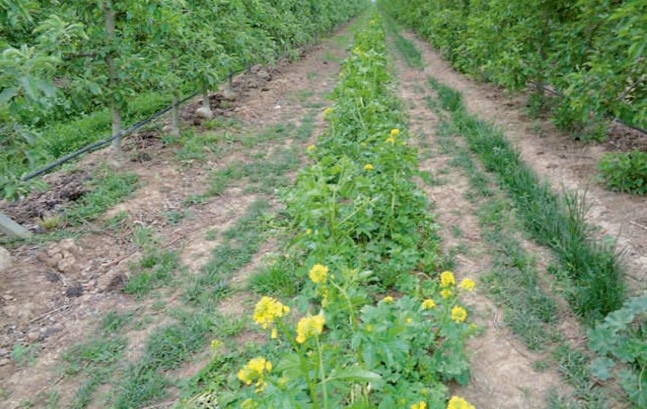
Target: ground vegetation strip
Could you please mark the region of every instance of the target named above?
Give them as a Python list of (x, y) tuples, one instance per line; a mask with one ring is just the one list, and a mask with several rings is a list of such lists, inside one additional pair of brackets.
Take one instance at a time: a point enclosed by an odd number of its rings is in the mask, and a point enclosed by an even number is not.
[(324, 111), (329, 128), (307, 150), (311, 163), (299, 172), (295, 185), (284, 197), (289, 224), (288, 243), (284, 257), (277, 259), (270, 269), (300, 283), (298, 294), (289, 298), (277, 287), (264, 285), (261, 298), (246, 315), (266, 333), (267, 339), (255, 356), (237, 370), (238, 385), (226, 392), (221, 378), (205, 387), (207, 400), (240, 407), (385, 408), (397, 407), (444, 408), (466, 402), (458, 396), (450, 397), (446, 382), (455, 381), (465, 385), (469, 380), (469, 370), (463, 345), (474, 329), (468, 322), (469, 313), (459, 299), (459, 295), (473, 290), (475, 283), (467, 278), (459, 282), (451, 271), (443, 271), (437, 237), (426, 199), (412, 179), (417, 173), (416, 149), (408, 144), (408, 135), (399, 102), (391, 93), (384, 34), (380, 17), (374, 15), (358, 32), (349, 58), (344, 62), (332, 105)]

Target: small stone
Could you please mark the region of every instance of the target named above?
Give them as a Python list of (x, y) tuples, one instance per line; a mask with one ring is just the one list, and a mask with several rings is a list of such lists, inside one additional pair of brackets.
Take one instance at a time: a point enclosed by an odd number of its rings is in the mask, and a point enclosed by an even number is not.
[(52, 283), (60, 282), (61, 278), (60, 274), (50, 270), (49, 270), (45, 272), (45, 276), (48, 281)]
[(237, 97), (236, 94), (228, 89), (225, 89), (222, 94), (223, 94), (223, 99), (226, 101), (232, 102), (236, 100)]
[(30, 343), (34, 343), (40, 340), (41, 334), (39, 330), (33, 330), (35, 331), (30, 331), (27, 335), (27, 339)]
[(83, 293), (83, 287), (79, 284), (75, 284), (65, 290), (65, 295), (70, 298), (75, 298), (81, 296)]
[(259, 70), (257, 74), (257, 77), (263, 80), (267, 81), (271, 81), (272, 77), (266, 70)]
[(7, 349), (1, 348), (0, 349), (0, 357), (8, 356), (9, 355), (9, 351)]
[(196, 111), (196, 115), (201, 118), (208, 120), (213, 119), (213, 113), (209, 107), (203, 107), (205, 106), (198, 108)]
[(11, 363), (10, 359), (9, 359), (3, 358), (5, 359), (0, 359), (0, 366), (5, 366), (10, 364)]

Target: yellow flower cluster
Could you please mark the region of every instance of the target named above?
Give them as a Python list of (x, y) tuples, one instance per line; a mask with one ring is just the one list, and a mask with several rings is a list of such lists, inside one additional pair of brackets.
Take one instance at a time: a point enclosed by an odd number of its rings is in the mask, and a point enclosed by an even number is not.
[(264, 296), (259, 301), (256, 305), (253, 316), (254, 321), (266, 329), (274, 322), (276, 318), (279, 318), (289, 313), (289, 308), (273, 298)]
[(419, 401), (421, 402), (416, 403), (412, 405), (411, 405), (410, 409), (427, 409), (427, 404), (423, 401)]
[(468, 291), (472, 291), (475, 287), (475, 282), (472, 280), (468, 278), (466, 278), (461, 281), (461, 282), (458, 286), (458, 287)]
[(449, 287), (455, 285), (455, 280), (454, 275), (451, 271), (446, 271), (441, 273), (440, 279), (441, 283), (441, 287)]
[(395, 143), (395, 139), (399, 134), (400, 133), (399, 129), (395, 129), (395, 128), (390, 131), (390, 134), (389, 138), (387, 138), (386, 142), (389, 143), (393, 144)]
[(248, 364), (243, 367), (238, 373), (238, 379), (248, 385), (257, 380), (257, 386), (261, 387), (263, 383), (264, 372), (269, 373), (272, 368), (272, 364), (264, 358), (261, 357), (250, 360)]
[(475, 409), (475, 406), (471, 404), (461, 397), (453, 396), (448, 403), (447, 409)]
[(311, 152), (315, 150), (316, 149), (315, 145), (310, 145), (305, 149), (309, 152)]
[(367, 164), (364, 166), (364, 170), (365, 170), (369, 171), (374, 169), (373, 165), (371, 164)]
[(309, 273), (309, 278), (316, 284), (320, 284), (325, 282), (329, 270), (326, 266), (319, 264), (315, 264), (311, 269)]
[(382, 300), (383, 303), (393, 303), (394, 300), (392, 296), (385, 296)]
[(431, 299), (425, 299), (422, 303), (422, 309), (425, 310), (432, 309), (436, 307), (436, 306), (435, 302)]
[(442, 289), (440, 293), (442, 298), (446, 299), (450, 297), (452, 295), (452, 291), (450, 289), (444, 288), (446, 289)]
[(333, 108), (331, 107), (327, 107), (324, 111), (324, 118), (325, 118), (330, 114), (333, 112)]
[(302, 344), (307, 340), (322, 333), (325, 319), (322, 315), (316, 315), (309, 317), (305, 317), (300, 320), (297, 325), (297, 336), (296, 341)]
[(454, 322), (460, 323), (465, 321), (467, 317), (467, 313), (465, 309), (459, 306), (456, 306), (452, 308), (451, 313), (451, 318)]

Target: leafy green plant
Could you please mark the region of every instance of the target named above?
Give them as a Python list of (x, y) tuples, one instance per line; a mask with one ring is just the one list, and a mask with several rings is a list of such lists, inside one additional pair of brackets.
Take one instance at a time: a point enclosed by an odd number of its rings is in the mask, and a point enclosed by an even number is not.
[(647, 407), (647, 392), (645, 388), (647, 384), (647, 293), (640, 296), (631, 298), (624, 303), (622, 308), (609, 314), (602, 322), (588, 332), (590, 349), (598, 354), (598, 358), (592, 363), (591, 368), (594, 375), (603, 382), (615, 378), (620, 384), (632, 403), (640, 407)]
[(647, 152), (642, 152), (636, 151), (624, 153), (608, 153), (604, 154), (599, 164), (600, 176), (605, 186), (611, 190), (631, 193), (639, 195), (647, 195)]

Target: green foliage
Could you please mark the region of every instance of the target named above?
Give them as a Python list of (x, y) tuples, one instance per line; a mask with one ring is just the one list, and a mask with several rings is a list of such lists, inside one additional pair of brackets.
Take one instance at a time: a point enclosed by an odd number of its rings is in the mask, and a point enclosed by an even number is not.
[(153, 248), (148, 248), (137, 263), (131, 266), (131, 274), (124, 288), (125, 293), (134, 295), (140, 297), (146, 294), (152, 290), (167, 284), (173, 279), (173, 274), (179, 264), (179, 258), (177, 252), (168, 250), (161, 250)]
[(647, 152), (635, 151), (624, 153), (605, 153), (599, 164), (600, 175), (606, 187), (611, 190), (631, 193), (639, 195), (647, 195)]
[[(171, 94), (179, 94), (187, 90), (212, 90), (231, 73), (253, 64), (275, 62), (280, 56), (296, 54), (296, 47), (309, 43), (357, 13), (367, 3), (363, 0), (344, 1), (334, 0), (278, 1), (269, 0), (218, 2), (199, 0), (128, 1), (118, 0), (59, 2), (15, 1), (1, 0), (0, 6), (0, 108), (0, 195), (16, 197), (18, 188), (27, 189), (16, 181), (26, 171), (96, 140), (110, 128), (110, 118), (105, 108), (110, 107), (122, 113), (122, 121), (130, 123), (169, 102)], [(143, 93), (154, 103), (129, 107), (132, 98)], [(89, 115), (86, 123), (68, 125), (69, 117)], [(116, 33), (112, 36), (106, 27), (111, 15)]]
[(598, 325), (588, 332), (590, 349), (600, 356), (592, 363), (591, 369), (595, 377), (603, 381), (615, 378), (620, 384), (628, 396), (630, 401), (638, 407), (647, 407), (647, 394), (645, 388), (647, 384), (647, 294), (628, 299), (620, 309), (611, 313)]
[(647, 88), (645, 84), (647, 66), (644, 62), (647, 45), (647, 3), (641, 0), (614, 2), (606, 0), (535, 0), (519, 1), (499, 0), (399, 0), (379, 2), (380, 6), (398, 21), (415, 29), (422, 36), (430, 41), (459, 70), (495, 83), (510, 90), (522, 90), (532, 82), (540, 88), (549, 84), (564, 93), (554, 104), (554, 121), (560, 128), (581, 134), (586, 133), (600, 135), (600, 123), (604, 116), (611, 115), (644, 128), (647, 124)]
[[(438, 281), (439, 245), (434, 223), (427, 211), (428, 203), (412, 179), (417, 173), (416, 151), (408, 145), (399, 103), (390, 92), (390, 77), (387, 70), (384, 35), (379, 19), (374, 17), (358, 32), (351, 54), (344, 62), (340, 82), (334, 91), (335, 103), (324, 112), (330, 126), (307, 151), (312, 163), (299, 172), (295, 186), (285, 193), (286, 215), (290, 221), (288, 246), (279, 257), (266, 260), (268, 266), (250, 282), (254, 290), (286, 297), (297, 291), (290, 303), (290, 311), (276, 299), (264, 297), (257, 304), (252, 318), (267, 331), (270, 339), (247, 364), (238, 366), (237, 378), (220, 374), (217, 367), (200, 375), (208, 381), (204, 392), (190, 402), (216, 402), (222, 407), (264, 408), (378, 408), (410, 407), (413, 403), (436, 409), (445, 408), (448, 389), (442, 382), (456, 381), (464, 385), (469, 379), (469, 368), (464, 350), (465, 340), (474, 330), (466, 321), (467, 311), (459, 303), (460, 293), (471, 288), (470, 281), (456, 285), (452, 272), (445, 272)], [(230, 367), (230, 361), (217, 353), (213, 360)], [(394, 296), (383, 296), (387, 288)]]
[(490, 124), (471, 115), (466, 111), (459, 93), (436, 81), (429, 81), (430, 85), (437, 90), (441, 106), (450, 112), (452, 129), (466, 138), (469, 148), (477, 155), (487, 170), (494, 173), (499, 183), (510, 195), (526, 228), (538, 242), (551, 248), (560, 260), (561, 267), (575, 283), (571, 291), (569, 300), (574, 311), (589, 323), (594, 322), (620, 307), (624, 299), (625, 289), (622, 269), (613, 246), (591, 238), (590, 226), (584, 221), (587, 209), (584, 196), (567, 192), (560, 198), (553, 193), (550, 186), (540, 180), (536, 173), (525, 164), (520, 155), (501, 131)]
[(14, 344), (14, 345), (11, 351), (10, 356), (13, 361), (20, 366), (30, 366), (34, 364), (39, 353), (41, 345), (39, 343), (29, 344), (30, 345)]

